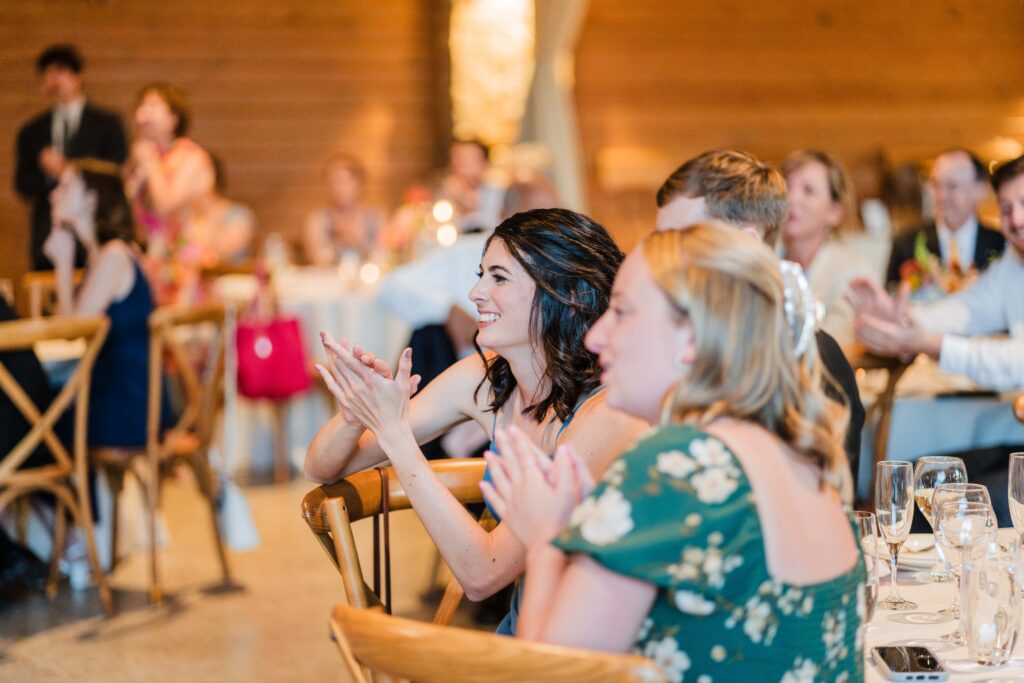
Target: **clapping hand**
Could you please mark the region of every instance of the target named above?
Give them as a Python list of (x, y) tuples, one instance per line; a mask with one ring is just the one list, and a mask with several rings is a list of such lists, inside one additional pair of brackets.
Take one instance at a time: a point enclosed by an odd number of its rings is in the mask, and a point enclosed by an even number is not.
[(549, 542), (563, 530), (574, 508), (593, 487), (593, 480), (586, 466), (570, 446), (564, 445), (557, 447), (553, 461), (518, 428), (512, 427), (508, 430), (496, 430), (495, 438), (501, 457), (487, 451), (485, 455), (493, 483), (481, 482), (481, 490), (491, 507), (519, 540), (528, 547)]
[(318, 364), (316, 368), (334, 397), (340, 402), (342, 418), (350, 424), (363, 426), (372, 430), (380, 437), (386, 429), (400, 425), (407, 420), (409, 397), (417, 391), (420, 380), (420, 375), (411, 375), (411, 349), (404, 349), (399, 362), (397, 374), (393, 377), (387, 363), (356, 345), (350, 350), (345, 338), (340, 345), (325, 333), (320, 333), (329, 362), (327, 367)]
[(860, 277), (851, 281), (844, 297), (858, 316), (865, 316), (900, 324), (907, 315), (907, 306), (910, 288), (901, 285), (898, 298), (894, 299), (878, 284), (870, 279)]

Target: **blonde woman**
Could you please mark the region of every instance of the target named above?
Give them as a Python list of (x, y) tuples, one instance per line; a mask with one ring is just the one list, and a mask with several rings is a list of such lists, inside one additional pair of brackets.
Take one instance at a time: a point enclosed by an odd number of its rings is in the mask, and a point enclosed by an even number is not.
[(849, 180), (841, 165), (830, 155), (817, 151), (797, 151), (788, 158), (781, 168), (788, 187), (789, 211), (781, 234), (786, 258), (799, 264), (804, 268), (812, 290), (824, 307), (821, 328), (834, 337), (846, 354), (850, 357), (854, 341), (852, 309), (843, 296), (849, 283), (855, 278), (864, 277), (877, 282), (880, 274), (870, 262), (843, 242), (841, 234), (854, 224), (853, 193)]
[(559, 447), (553, 464), (517, 429), (497, 434), (502, 459), (488, 457), (495, 483), (482, 485), (488, 500), (527, 549), (527, 575), (517, 635), (524, 638), (607, 651), (637, 651), (655, 660), (671, 680), (862, 680), (862, 655), (857, 633), (862, 614), (864, 569), (840, 495), (848, 476), (841, 441), (829, 412), (836, 408), (821, 393), (809, 314), (814, 302), (793, 280), (788, 303), (778, 261), (767, 248), (722, 225), (702, 223), (685, 230), (653, 233), (627, 257), (616, 279), (609, 309), (588, 333), (587, 347), (598, 355), (609, 406), (658, 425), (614, 463), (597, 486), (576, 506), (589, 480), (568, 446)]

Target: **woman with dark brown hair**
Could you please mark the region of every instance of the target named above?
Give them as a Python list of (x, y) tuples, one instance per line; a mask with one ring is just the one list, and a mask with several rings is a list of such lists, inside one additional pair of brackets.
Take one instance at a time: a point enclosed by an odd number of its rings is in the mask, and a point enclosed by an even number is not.
[[(138, 447), (145, 444), (148, 395), (149, 316), (155, 307), (152, 292), (140, 266), (138, 249), (134, 246), (132, 215), (116, 165), (96, 160), (76, 160), (66, 168), (51, 195), (53, 226), (51, 234), (44, 245), (44, 251), (55, 265), (59, 313), (66, 315), (107, 315), (111, 323), (107, 337), (95, 362), (90, 390), (88, 435), (89, 445)], [(87, 252), (87, 267), (81, 287), (75, 293), (72, 281), (76, 238)]]
[(590, 472), (600, 475), (614, 457), (647, 425), (607, 408), (596, 357), (582, 346), (585, 334), (608, 306), (610, 290), (623, 255), (605, 229), (584, 216), (561, 208), (520, 212), (500, 224), (485, 245), (478, 282), (469, 295), (478, 309), (477, 355), (454, 364), (410, 401), (417, 380), (411, 376), (411, 351), (403, 352), (395, 378), (371, 358), (324, 337), (329, 365), (319, 371), (341, 405), (340, 412), (322, 428), (311, 444), (304, 464), (308, 477), (329, 483), (354, 472), (390, 461), (432, 539), (471, 600), (489, 597), (521, 574), (525, 565), (525, 547), (500, 523), (492, 533), (485, 532), (434, 475), (419, 447), (458, 424), (473, 420), (492, 437), (496, 429), (518, 426), (549, 454), (561, 443), (572, 441)]

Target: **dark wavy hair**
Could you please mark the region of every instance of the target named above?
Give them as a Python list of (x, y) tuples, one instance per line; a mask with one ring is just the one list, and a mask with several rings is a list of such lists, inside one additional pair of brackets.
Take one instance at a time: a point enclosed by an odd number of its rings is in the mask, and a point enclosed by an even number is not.
[[(580, 399), (596, 389), (599, 383), (600, 371), (596, 356), (584, 348), (584, 337), (590, 327), (607, 309), (614, 279), (624, 255), (605, 228), (583, 215), (566, 209), (536, 209), (515, 214), (499, 225), (484, 246), (484, 253), (494, 239), (501, 240), (514, 260), (521, 265), (535, 283), (536, 290), (530, 317), (531, 337), (538, 340), (546, 362), (543, 379), (551, 387), (546, 397), (523, 409), (523, 413), (541, 423), (551, 408), (562, 422), (569, 418)], [(477, 388), (475, 397), (486, 380), (491, 384), (490, 410), (496, 411), (508, 401), (517, 385), (509, 364), (501, 355), (487, 360), (479, 346), (473, 341), (478, 353), (487, 365), (486, 375)]]
[(115, 239), (120, 239), (130, 244), (134, 242), (134, 231), (131, 207), (125, 195), (118, 165), (98, 159), (77, 159), (70, 162), (80, 175), (87, 189), (95, 193), (97, 199), (94, 220), (97, 242), (101, 245)]

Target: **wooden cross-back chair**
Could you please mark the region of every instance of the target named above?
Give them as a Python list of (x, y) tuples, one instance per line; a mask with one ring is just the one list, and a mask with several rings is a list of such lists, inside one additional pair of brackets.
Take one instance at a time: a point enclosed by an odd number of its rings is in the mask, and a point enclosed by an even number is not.
[[(30, 425), (30, 430), (9, 453), (0, 454), (0, 511), (19, 498), (38, 490), (52, 493), (56, 500), (54, 520), (54, 543), (46, 593), (55, 596), (58, 565), (64, 545), (67, 510), (84, 533), (88, 555), (103, 607), (110, 613), (113, 609), (110, 591), (100, 564), (95, 543), (88, 483), (88, 468), (86, 447), (90, 382), (94, 362), (107, 335), (110, 322), (104, 317), (53, 317), (45, 319), (0, 322), (0, 352), (30, 350), (37, 341), (86, 338), (86, 346), (84, 354), (74, 371), (54, 400), (42, 413), (0, 359), (0, 390), (8, 397)], [(74, 433), (71, 454), (54, 434), (54, 424), (74, 401)], [(55, 461), (45, 466), (19, 468), (40, 444), (46, 444)]]
[[(56, 306), (56, 278), (55, 271), (31, 271), (24, 274), (22, 281), (22, 285), (28, 296), (30, 317), (36, 318), (51, 314)], [(73, 274), (73, 284), (77, 286), (81, 283), (84, 277), (84, 269), (76, 269)]]
[[(157, 557), (156, 512), (159, 505), (161, 480), (183, 461), (192, 468), (200, 491), (209, 507), (217, 554), (225, 584), (230, 583), (230, 573), (217, 519), (218, 481), (207, 457), (223, 396), (225, 336), (224, 325), (224, 309), (217, 304), (197, 307), (160, 307), (150, 315), (149, 390), (147, 410), (147, 443), (144, 449), (118, 448), (92, 449), (92, 460), (107, 472), (114, 495), (112, 564), (116, 558), (117, 523), (118, 513), (117, 499), (127, 472), (136, 477), (145, 493), (150, 557), (150, 597), (152, 602), (160, 603), (162, 596)], [(175, 425), (169, 430), (161, 429), (164, 373), (168, 368), (172, 370), (184, 399), (183, 410)], [(144, 461), (144, 478), (133, 464), (137, 458)]]
[[(303, 517), (341, 575), (349, 604), (359, 608), (381, 605), (379, 592), (372, 590), (365, 582), (351, 525), (357, 521), (381, 515), (384, 510), (383, 488), (388, 490), (388, 511), (411, 509), (411, 503), (392, 467), (361, 471), (333, 484), (322, 485), (306, 495), (302, 503)], [(431, 461), (430, 466), (441, 481), (462, 505), (481, 503), (483, 499), (479, 485), (487, 465), (482, 458)], [(447, 586), (433, 619), (434, 624), (445, 625), (450, 623), (465, 592), (454, 576)], [(481, 519), (481, 525), (487, 530), (493, 529), (497, 522), (486, 512)], [(374, 548), (376, 562), (380, 550)]]
[(866, 509), (874, 510), (874, 481), (875, 465), (888, 457), (888, 443), (892, 416), (898, 383), (911, 365), (899, 359), (876, 356), (872, 354), (864, 353), (857, 356), (852, 363), (857, 370), (883, 370), (886, 374), (886, 382), (882, 392), (878, 394), (875, 401), (868, 409), (865, 419), (865, 424), (875, 423), (874, 439), (872, 444), (873, 460), (870, 477), (870, 491)]
[(567, 683), (650, 683), (666, 681), (665, 677), (652, 661), (637, 655), (613, 654), (538, 643), (479, 631), (429, 624), (385, 615), (377, 609), (360, 609), (347, 605), (339, 605), (334, 608), (330, 624), (350, 677), (358, 683), (403, 681), (414, 680), (420, 683)]

